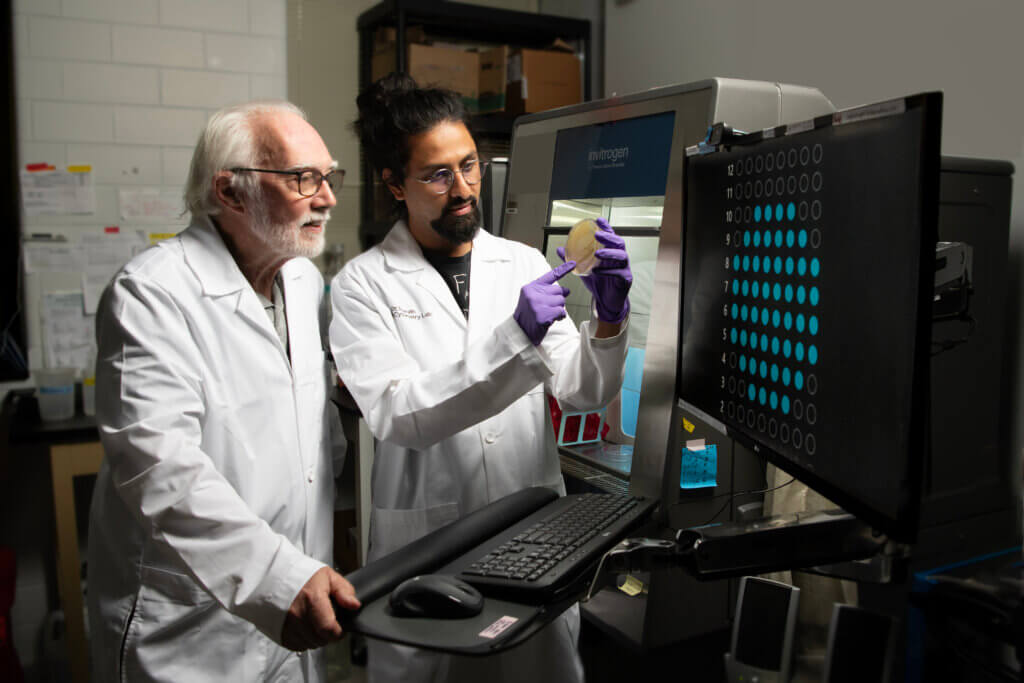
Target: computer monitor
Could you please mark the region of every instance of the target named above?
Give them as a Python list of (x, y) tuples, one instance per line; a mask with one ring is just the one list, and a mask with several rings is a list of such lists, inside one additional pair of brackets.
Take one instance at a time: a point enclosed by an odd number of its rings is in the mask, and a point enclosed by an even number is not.
[(759, 680), (782, 683), (789, 682), (801, 588), (776, 581), (754, 576), (744, 576), (740, 581), (730, 641), (730, 650), (725, 656), (726, 680), (730, 683)]
[(732, 138), (717, 146), (689, 149), (685, 171), (685, 228), (678, 394), (681, 405), (896, 540), (912, 541), (916, 533), (922, 462), (927, 443), (929, 356), (937, 207), (942, 94), (930, 93), (848, 110), (809, 121)]

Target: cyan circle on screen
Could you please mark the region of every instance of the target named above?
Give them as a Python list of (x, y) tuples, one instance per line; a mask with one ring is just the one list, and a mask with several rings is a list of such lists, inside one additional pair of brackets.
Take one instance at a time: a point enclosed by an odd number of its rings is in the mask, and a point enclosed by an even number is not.
[(758, 400), (761, 405), (765, 405), (767, 401), (767, 393), (765, 388), (761, 387), (758, 393)]
[(780, 406), (783, 413), (788, 415), (790, 410), (790, 402), (788, 396), (783, 395), (780, 402)]
[(761, 218), (762, 210), (759, 205), (754, 207), (754, 222), (760, 222)]
[(797, 261), (797, 271), (798, 275), (802, 276), (806, 274), (807, 268), (807, 262), (805, 257), (800, 257)]
[(796, 207), (793, 202), (789, 202), (786, 208), (786, 216), (788, 220), (794, 220), (796, 213)]
[(784, 206), (780, 203), (775, 206), (775, 218), (777, 222), (783, 220), (784, 212)]
[(777, 248), (781, 248), (783, 245), (783, 241), (784, 237), (781, 229), (777, 230), (776, 229), (774, 242)]
[(767, 308), (763, 308), (761, 311), (761, 324), (767, 326), (769, 322), (769, 312)]
[(795, 263), (794, 259), (791, 256), (786, 258), (785, 265), (785, 270), (787, 275), (792, 275), (793, 271), (794, 271)]
[(805, 318), (803, 314), (799, 313), (796, 317), (795, 322), (795, 326), (798, 333), (803, 333), (805, 326)]
[(760, 339), (760, 345), (761, 351), (767, 353), (769, 344), (768, 336), (763, 334)]
[(771, 349), (773, 354), (776, 355), (779, 353), (780, 347), (780, 342), (778, 337), (773, 337), (771, 343)]
[(808, 238), (808, 233), (806, 229), (802, 229), (798, 232), (797, 241), (798, 246), (802, 248), (807, 246)]
[(749, 372), (752, 377), (756, 377), (757, 371), (757, 362), (751, 357), (749, 364)]
[(733, 259), (733, 269), (738, 271), (740, 268), (740, 259), (739, 255), (735, 255)]
[(790, 248), (794, 247), (795, 241), (795, 232), (791, 229), (786, 231), (786, 246)]
[(749, 256), (744, 255), (746, 256), (743, 256), (742, 265), (742, 269), (745, 273), (749, 270), (750, 261)]
[(808, 362), (812, 365), (816, 365), (818, 358), (818, 351), (816, 345), (810, 345), (808, 351)]
[(761, 240), (761, 236), (760, 232), (755, 230), (752, 236), (752, 242), (754, 247), (759, 247)]
[(748, 385), (748, 396), (750, 401), (754, 400), (756, 396), (757, 390), (753, 383)]
[(756, 349), (757, 345), (757, 340), (758, 336), (756, 332), (751, 332), (749, 336), (750, 344), (750, 349)]
[(794, 375), (794, 387), (798, 390), (803, 390), (804, 378), (802, 372), (799, 370), (797, 370)]
[(783, 356), (788, 359), (792, 353), (792, 344), (790, 340), (786, 339), (783, 343)]
[(759, 371), (762, 378), (767, 378), (768, 374), (768, 366), (765, 360), (761, 360), (759, 367)]
[(813, 306), (817, 306), (819, 302), (820, 298), (820, 292), (816, 286), (811, 288), (810, 293), (810, 301)]
[(779, 378), (779, 369), (778, 365), (773, 363), (771, 366), (770, 371), (771, 378), (773, 382), (777, 382)]
[(819, 322), (817, 316), (810, 316), (808, 324), (808, 328), (811, 335), (817, 335), (819, 328)]
[(770, 222), (772, 218), (772, 209), (771, 205), (765, 205), (764, 210), (764, 218), (765, 222)]
[(799, 304), (803, 304), (806, 299), (806, 288), (802, 285), (798, 285), (796, 292), (796, 299)]
[(765, 255), (762, 260), (762, 268), (763, 272), (767, 274), (771, 272), (771, 259), (769, 256)]
[(754, 273), (759, 272), (760, 268), (760, 259), (755, 255), (751, 260), (751, 268)]
[(780, 256), (775, 256), (773, 263), (773, 268), (776, 274), (781, 274), (782, 270), (783, 264), (782, 260)]
[(820, 263), (819, 258), (815, 257), (810, 260), (810, 272), (813, 277), (817, 277), (820, 273)]
[(763, 243), (766, 248), (770, 248), (772, 245), (772, 234), (770, 230), (765, 230), (763, 237)]
[(740, 346), (746, 346), (747, 342), (747, 332), (746, 330), (742, 330), (741, 329), (739, 338), (740, 340)]
[(783, 385), (787, 387), (789, 386), (791, 379), (791, 372), (788, 367), (783, 367), (781, 375)]
[(750, 283), (748, 281), (744, 280), (743, 280), (741, 285), (742, 291), (743, 296), (747, 296), (749, 292), (750, 287)]
[(773, 327), (777, 328), (781, 323), (781, 315), (780, 311), (776, 309), (772, 314), (772, 323)]
[(794, 287), (790, 284), (786, 284), (784, 292), (784, 298), (787, 303), (793, 301)]
[(792, 313), (787, 311), (784, 315), (783, 322), (784, 328), (789, 331), (792, 327), (793, 322), (793, 318)]
[(745, 231), (743, 235), (743, 246), (746, 247), (750, 246), (750, 245), (751, 238), (750, 231)]
[(797, 342), (795, 346), (794, 355), (795, 359), (799, 362), (803, 362), (805, 351), (804, 346), (802, 342)]
[[(752, 283), (750, 290), (754, 298), (759, 295), (759, 286), (760, 288), (759, 282), (755, 280)], [(743, 293), (746, 294), (746, 292)]]
[(769, 404), (772, 410), (777, 409), (778, 405), (778, 396), (776, 392), (772, 391), (769, 396)]
[(746, 305), (742, 305), (740, 309), (740, 317), (742, 321), (746, 321), (748, 317), (748, 309)]
[(738, 279), (733, 279), (732, 284), (732, 291), (734, 295), (739, 295), (740, 291), (740, 283)]
[(773, 296), (776, 301), (780, 301), (782, 296), (782, 288), (779, 283), (775, 283), (773, 289)]
[(741, 372), (746, 372), (746, 358), (744, 355), (740, 355), (738, 366)]
[(757, 323), (759, 315), (759, 311), (757, 306), (751, 306), (750, 310), (750, 314), (751, 322)]
[(736, 319), (738, 315), (738, 305), (734, 303), (732, 306), (731, 311), (731, 318)]
[(730, 340), (732, 344), (736, 343), (738, 339), (738, 331), (736, 328), (732, 328), (730, 334)]

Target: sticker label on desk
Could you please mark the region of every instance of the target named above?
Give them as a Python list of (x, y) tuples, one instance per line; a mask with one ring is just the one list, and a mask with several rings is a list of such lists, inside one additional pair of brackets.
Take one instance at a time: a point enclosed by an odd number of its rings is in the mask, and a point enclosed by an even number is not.
[(520, 619), (510, 616), (503, 616), (477, 635), (481, 637), (489, 639), (495, 638), (504, 632)]

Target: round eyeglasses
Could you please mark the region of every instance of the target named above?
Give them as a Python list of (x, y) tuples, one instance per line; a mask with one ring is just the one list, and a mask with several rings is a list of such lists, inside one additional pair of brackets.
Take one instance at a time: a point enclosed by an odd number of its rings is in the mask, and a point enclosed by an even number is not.
[(318, 193), (325, 180), (335, 194), (341, 190), (345, 175), (345, 169), (336, 169), (324, 174), (314, 169), (295, 171), (237, 167), (229, 169), (233, 172), (255, 172), (294, 176), (297, 180), (299, 194), (305, 197), (312, 197)]
[(462, 175), (464, 181), (470, 185), (475, 185), (480, 182), (490, 162), (477, 159), (467, 161), (458, 169), (441, 168), (425, 179), (416, 178), (417, 181), (424, 184), (435, 193), (440, 195), (449, 192), (454, 183), (456, 172)]

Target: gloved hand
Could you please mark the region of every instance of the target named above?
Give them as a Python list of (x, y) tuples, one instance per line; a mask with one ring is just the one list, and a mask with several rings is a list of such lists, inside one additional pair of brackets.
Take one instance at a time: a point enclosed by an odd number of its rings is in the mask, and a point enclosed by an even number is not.
[[(592, 295), (599, 320), (614, 324), (622, 323), (630, 311), (628, 294), (633, 278), (629, 265), (629, 260), (623, 239), (615, 233), (604, 218), (597, 218), (596, 222), (599, 228), (594, 237), (605, 247), (597, 250), (595, 254), (600, 260), (588, 275), (581, 276), (582, 281)], [(565, 256), (563, 247), (558, 247), (557, 252), (564, 262)]]
[(556, 282), (575, 267), (575, 261), (568, 261), (522, 287), (518, 303), (513, 317), (535, 347), (540, 344), (551, 324), (555, 321), (566, 317), (565, 300), (570, 291)]

